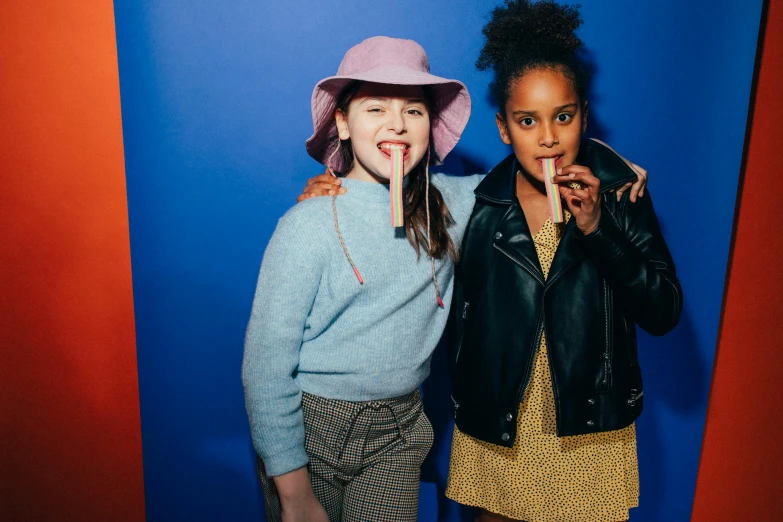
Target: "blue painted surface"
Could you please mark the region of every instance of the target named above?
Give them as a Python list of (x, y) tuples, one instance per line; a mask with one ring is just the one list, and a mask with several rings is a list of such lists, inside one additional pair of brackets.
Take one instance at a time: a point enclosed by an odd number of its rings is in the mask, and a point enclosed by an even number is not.
[[(346, 1), (339, 3), (292, 0), (285, 2), (177, 0), (155, 2), (115, 1), (130, 221), (148, 520), (237, 521), (263, 518), (240, 381), (243, 336), (263, 249), (280, 215), (294, 202), (306, 179), (321, 169), (305, 152), (304, 142), (312, 130), (309, 102), (314, 83), (334, 73), (345, 50), (362, 39), (379, 34), (416, 39), (427, 49), (434, 73), (463, 80), (473, 94), (474, 112), (463, 139), (444, 167), (453, 172), (486, 171), (509, 152), (498, 138), (487, 90), (490, 74), (477, 72), (473, 66), (484, 37), (479, 33), (494, 4), (466, 0), (398, 1)], [(640, 335), (640, 349), (646, 384), (646, 410), (638, 424), (642, 496), (632, 521), (683, 521), (689, 518), (699, 455), (743, 143), (761, 2), (608, 1), (583, 6), (583, 35), (595, 66), (588, 133), (600, 137), (651, 172), (651, 191), (687, 297), (682, 324), (663, 340)], [(444, 486), (450, 439), (448, 384), (441, 350), (423, 392), (438, 438), (423, 473), (421, 520), (468, 520), (471, 514), (435, 492)]]

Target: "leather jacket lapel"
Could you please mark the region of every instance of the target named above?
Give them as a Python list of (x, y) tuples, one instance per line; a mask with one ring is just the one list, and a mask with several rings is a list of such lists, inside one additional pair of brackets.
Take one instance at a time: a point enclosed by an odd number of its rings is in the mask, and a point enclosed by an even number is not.
[(562, 236), (550, 269), (546, 283), (547, 287), (555, 283), (562, 274), (585, 258), (585, 253), (579, 245), (576, 235), (580, 233), (576, 226), (576, 222), (573, 217), (568, 223)]
[(527, 222), (524, 213), (518, 204), (511, 204), (493, 234), (493, 246), (527, 271), (543, 286), (545, 284), (543, 274)]

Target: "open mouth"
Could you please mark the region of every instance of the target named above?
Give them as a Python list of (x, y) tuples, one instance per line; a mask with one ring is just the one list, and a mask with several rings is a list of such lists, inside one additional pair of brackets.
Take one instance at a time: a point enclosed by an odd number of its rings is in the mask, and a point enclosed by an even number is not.
[(380, 142), (377, 146), (381, 153), (385, 155), (387, 158), (391, 158), (392, 149), (399, 148), (403, 149), (403, 158), (405, 161), (408, 157), (410, 152), (410, 145), (406, 143), (402, 142)]
[(545, 159), (549, 159), (550, 158), (555, 160), (555, 166), (557, 167), (560, 163), (562, 159), (563, 155), (556, 155), (554, 156), (542, 156), (537, 158), (538, 163), (543, 167), (543, 163)]

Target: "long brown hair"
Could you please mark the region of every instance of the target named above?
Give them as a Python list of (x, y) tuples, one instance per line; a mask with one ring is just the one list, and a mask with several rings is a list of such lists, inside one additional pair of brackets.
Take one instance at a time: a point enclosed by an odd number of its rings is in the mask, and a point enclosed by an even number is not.
[[(430, 154), (421, 160), (407, 176), (408, 180), (403, 190), (403, 211), (407, 238), (420, 257), (422, 248), (433, 259), (449, 258), (454, 261), (458, 260), (459, 253), (456, 246), (446, 230), (455, 223), (439, 190), (431, 184), (427, 187), (428, 182), (427, 161), (431, 164), (436, 164), (439, 159), (432, 148), (433, 139), (430, 132)], [(335, 110), (347, 115), (350, 104), (363, 82), (357, 80), (343, 89), (338, 99)], [(350, 139), (339, 141), (340, 153), (345, 172), (336, 174), (341, 177), (353, 168), (354, 160)], [(438, 109), (429, 87), (423, 86), (424, 96), (431, 123), (437, 116)], [(427, 218), (426, 195), (429, 191), (430, 223), (430, 239), (431, 251), (429, 251), (427, 237)], [(339, 137), (335, 131), (333, 138), (336, 148)]]

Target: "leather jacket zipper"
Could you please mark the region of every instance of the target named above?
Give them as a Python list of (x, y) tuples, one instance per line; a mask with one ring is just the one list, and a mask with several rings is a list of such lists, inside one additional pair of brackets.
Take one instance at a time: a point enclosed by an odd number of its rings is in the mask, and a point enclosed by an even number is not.
[(459, 360), (460, 353), (463, 345), (464, 339), (465, 326), (464, 322), (467, 318), (469, 307), (469, 301), (464, 301), (463, 308), (461, 316), (462, 322), (459, 343), (455, 357), (455, 365)]
[(605, 279), (603, 280), (604, 300), (605, 324), (605, 334), (606, 340), (605, 351), (603, 356), (604, 360), (604, 376), (603, 383), (608, 389), (610, 376), (612, 370), (611, 365), (611, 337), (612, 335), (611, 320), (612, 307), (610, 301), (611, 296), (609, 286)]
[(627, 400), (627, 404), (632, 407), (636, 405), (636, 401), (643, 397), (643, 390), (641, 391), (636, 390), (638, 389), (631, 389), (631, 395), (629, 399)]
[[(531, 353), (528, 363), (528, 369), (525, 378), (518, 391), (518, 404), (523, 401), (525, 391), (531, 379), (535, 357), (540, 346), (541, 337), (544, 330), (544, 317), (543, 305), (539, 314), (537, 333), (534, 340), (534, 348)], [(551, 371), (551, 364), (550, 366), (550, 373)]]

